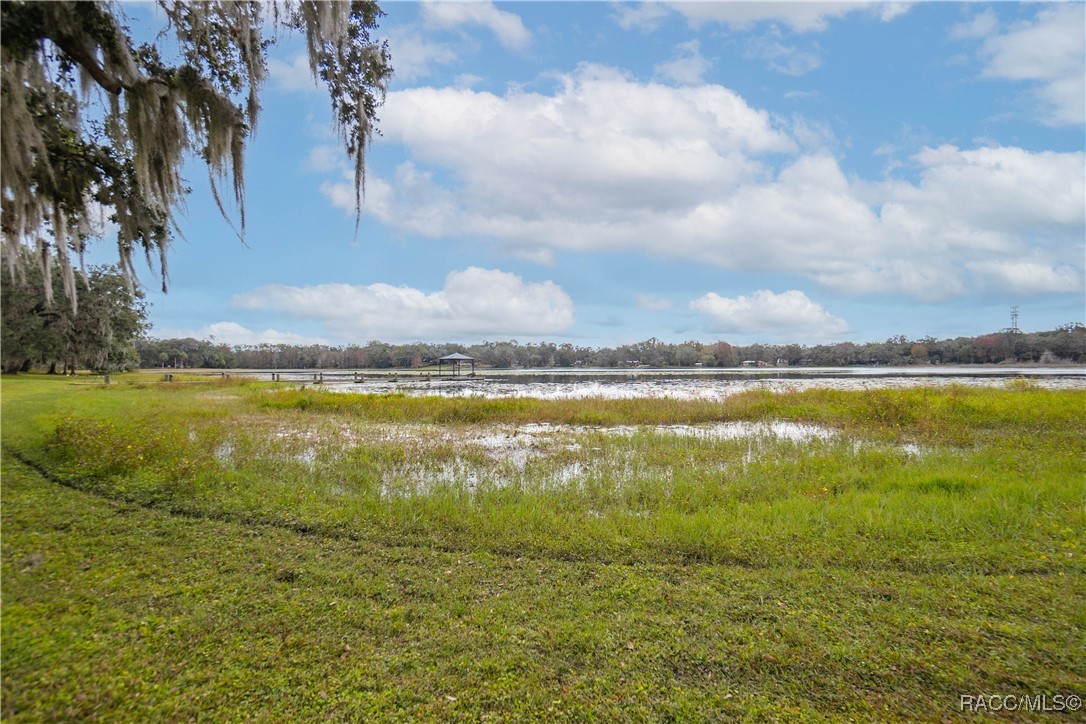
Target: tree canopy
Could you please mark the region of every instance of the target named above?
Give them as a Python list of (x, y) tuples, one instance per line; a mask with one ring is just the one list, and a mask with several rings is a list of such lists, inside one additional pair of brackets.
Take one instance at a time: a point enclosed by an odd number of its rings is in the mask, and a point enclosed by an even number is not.
[(901, 334), (881, 342), (854, 343), (846, 342), (808, 346), (797, 344), (767, 344), (733, 345), (723, 341), (707, 344), (694, 340), (671, 344), (654, 339), (612, 347), (594, 348), (547, 342), (521, 344), (514, 340), (465, 345), (451, 342), (394, 344), (373, 340), (363, 345), (279, 344), (233, 345), (214, 340), (180, 339), (139, 339), (137, 345), (143, 367), (166, 366), (263, 369), (286, 368), (407, 368), (435, 364), (438, 358), (454, 352), (465, 352), (482, 365), (498, 368), (540, 368), (580, 366), (614, 368), (642, 366), (665, 367), (737, 367), (748, 361), (769, 365), (810, 366), (903, 366), (919, 364), (995, 364), (1011, 361), (1048, 364), (1086, 361), (1086, 327), (1074, 322), (1052, 330), (1036, 332), (996, 332), (976, 337), (961, 337), (938, 340), (930, 337), (912, 340)]
[[(0, 288), (0, 353), (5, 374), (17, 372), (32, 364), (50, 365), (52, 371), (60, 364), (69, 371), (83, 366), (94, 371), (105, 372), (138, 366), (137, 340), (146, 330), (146, 308), (142, 291), (130, 287), (121, 271), (115, 266), (97, 266), (75, 275), (81, 301), (76, 312), (66, 305), (49, 306), (45, 302), (43, 273), (37, 264), (26, 264), (22, 270)], [(50, 282), (58, 287), (62, 284), (60, 274), (53, 274)]]
[[(90, 238), (101, 235), (96, 219), (105, 216), (117, 230), (118, 265), (130, 284), (134, 278), (133, 254), (141, 249), (152, 268), (157, 255), (164, 291), (167, 283), (167, 250), (172, 233), (181, 233), (174, 216), (188, 189), (180, 168), (190, 156), (205, 161), (211, 190), (221, 212), (229, 219), (219, 189), (227, 182), (238, 210), (238, 234), (245, 236), (243, 150), (259, 119), (259, 89), (265, 78), (267, 55), (278, 28), (304, 33), (312, 73), (328, 87), (335, 126), (354, 161), (356, 210), (361, 201), (366, 147), (376, 131), (377, 113), (392, 73), (387, 45), (372, 36), (383, 13), (375, 1), (319, 2), (312, 0), (261, 3), (253, 2), (157, 0), (168, 26), (151, 42), (133, 41), (122, 6), (111, 2), (6, 1), (0, 4), (2, 80), (0, 170), (0, 230), (10, 275), (29, 257), (22, 250), (31, 249), (45, 280), (42, 286), (48, 303), (52, 299), (54, 262), (74, 311), (78, 292), (71, 259), (81, 256)], [(176, 38), (176, 55), (163, 52), (169, 36)]]

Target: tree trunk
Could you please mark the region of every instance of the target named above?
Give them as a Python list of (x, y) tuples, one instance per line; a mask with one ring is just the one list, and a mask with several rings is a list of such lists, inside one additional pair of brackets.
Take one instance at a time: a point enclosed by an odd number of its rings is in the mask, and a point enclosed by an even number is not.
[(51, 362), (51, 363), (47, 374), (52, 375), (57, 375), (57, 364), (55, 360)]
[(19, 373), (24, 364), (24, 360), (20, 359), (12, 360), (9, 359), (3, 364), (2, 373), (6, 375), (9, 374), (14, 375)]

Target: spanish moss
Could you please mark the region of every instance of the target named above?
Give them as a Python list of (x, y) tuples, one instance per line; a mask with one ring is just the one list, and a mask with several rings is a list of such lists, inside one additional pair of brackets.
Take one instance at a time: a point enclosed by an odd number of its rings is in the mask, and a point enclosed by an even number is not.
[[(90, 220), (105, 214), (116, 234), (118, 264), (131, 287), (137, 282), (132, 253), (142, 250), (151, 268), (156, 260), (165, 292), (168, 276), (167, 253), (172, 235), (182, 232), (175, 213), (182, 207), (188, 186), (180, 171), (187, 159), (197, 156), (206, 163), (211, 191), (220, 212), (243, 241), (246, 229), (244, 151), (260, 115), (259, 92), (266, 75), (267, 52), (273, 41), (265, 39), (265, 24), (303, 32), (313, 74), (328, 86), (335, 125), (355, 166), (356, 214), (360, 214), (366, 152), (391, 73), (387, 45), (370, 38), (382, 13), (375, 2), (275, 2), (267, 9), (259, 2), (188, 2), (159, 0), (179, 50), (176, 58), (164, 59), (157, 45), (135, 42), (129, 34), (121, 7), (109, 2), (5, 2), (2, 7), (2, 85), (0, 165), (3, 246), (9, 275), (15, 275), (28, 258), (36, 258), (44, 278), (56, 268), (63, 277), (63, 290), (74, 310), (78, 299), (72, 257), (81, 259), (89, 239), (102, 234)], [(237, 214), (233, 222), (222, 192), (227, 187)], [(47, 304), (52, 302), (52, 284), (44, 284)], [(32, 257), (18, 249), (34, 249)]]

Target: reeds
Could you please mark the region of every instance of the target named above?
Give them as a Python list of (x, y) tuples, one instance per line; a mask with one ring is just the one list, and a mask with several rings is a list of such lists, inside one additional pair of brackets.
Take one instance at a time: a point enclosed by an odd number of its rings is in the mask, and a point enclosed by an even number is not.
[[(230, 515), (351, 535), (420, 540), (458, 549), (532, 550), (574, 558), (677, 559), (795, 565), (906, 566), (917, 569), (1018, 570), (1074, 562), (1050, 535), (1049, 524), (1081, 525), (1084, 434), (1081, 393), (1020, 388), (983, 390), (961, 388), (744, 394), (719, 402), (663, 400), (532, 400), (348, 395), (247, 385), (211, 399), (199, 387), (156, 393), (156, 406), (119, 415), (106, 409), (139, 391), (100, 393), (109, 404), (58, 420), (50, 436), (49, 464), (76, 485), (149, 505), (165, 505), (197, 514)], [(817, 432), (794, 440), (753, 424), (746, 435), (714, 437), (708, 424), (739, 421), (804, 421)]]

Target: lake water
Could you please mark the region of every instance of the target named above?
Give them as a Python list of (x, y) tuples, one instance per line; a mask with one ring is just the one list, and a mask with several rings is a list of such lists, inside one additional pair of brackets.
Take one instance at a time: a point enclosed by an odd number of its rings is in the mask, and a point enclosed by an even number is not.
[[(574, 487), (612, 479), (635, 480), (658, 477), (667, 481), (673, 470), (648, 464), (638, 445), (610, 444), (606, 439), (636, 436), (687, 438), (693, 446), (741, 445), (725, 463), (716, 462), (722, 475), (793, 445), (814, 446), (850, 444), (856, 449), (869, 445), (882, 445), (906, 460), (928, 454), (920, 445), (908, 441), (891, 444), (843, 439), (840, 431), (816, 425), (785, 421), (734, 421), (695, 425), (579, 426), (542, 423), (460, 426), (339, 420), (332, 436), (309, 428), (285, 426), (275, 434), (284, 439), (288, 457), (313, 468), (355, 446), (395, 446), (411, 452), (381, 468), (381, 492), (389, 498), (416, 495), (447, 486), (461, 486), (470, 493), (511, 486), (525, 489)], [(596, 369), (487, 371), (475, 377), (445, 378), (415, 374), (338, 371), (276, 371), (281, 380), (334, 393), (437, 395), (462, 397), (609, 398), (663, 398), (717, 400), (748, 390), (786, 391), (819, 388), (854, 390), (952, 384), (1000, 387), (1025, 379), (1042, 389), (1086, 390), (1086, 368), (934, 367), (900, 368), (772, 368), (732, 370), (602, 370)], [(229, 373), (269, 379), (272, 371), (239, 370)], [(331, 493), (347, 495), (349, 490), (332, 481)], [(228, 460), (234, 450), (226, 445), (215, 455)]]
[[(545, 399), (595, 398), (624, 399), (628, 398), (721, 399), (747, 390), (792, 391), (820, 388), (855, 390), (955, 385), (1001, 387), (1018, 380), (1027, 380), (1040, 388), (1086, 390), (1086, 367), (976, 367), (926, 366), (897, 368), (886, 367), (706, 369), (575, 369), (486, 371), (476, 376), (376, 375), (367, 373), (359, 382), (343, 371), (325, 371), (320, 387), (329, 391), (377, 394), (394, 392), (417, 396), (433, 395), (488, 398), (525, 397)], [(279, 379), (313, 383), (315, 373), (282, 372)]]

